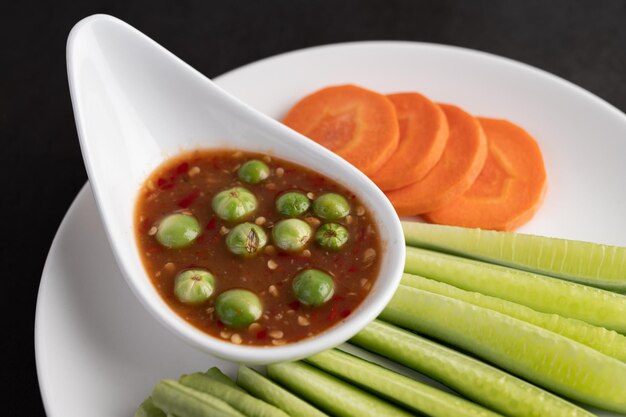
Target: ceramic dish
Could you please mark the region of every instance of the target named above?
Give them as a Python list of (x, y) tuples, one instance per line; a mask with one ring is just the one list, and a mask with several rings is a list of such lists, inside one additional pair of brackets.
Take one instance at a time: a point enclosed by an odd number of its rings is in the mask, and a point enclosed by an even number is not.
[[(382, 192), (362, 173), (330, 151), (230, 96), (208, 79), (141, 32), (120, 20), (108, 15), (93, 15), (82, 20), (72, 29), (67, 42), (68, 80), (83, 158), (104, 227), (120, 270), (138, 299), (155, 318), (186, 342), (212, 354), (235, 361), (250, 363), (268, 363), (298, 359), (334, 347), (350, 338), (376, 318), (390, 300), (400, 281), (405, 245), (398, 216)], [(319, 333), (295, 342), (269, 348), (233, 343), (207, 334), (178, 315), (163, 299), (148, 276), (141, 261), (134, 230), (135, 204), (143, 184), (150, 173), (166, 159), (186, 150), (227, 148), (268, 154), (313, 170), (335, 181), (354, 193), (371, 214), (381, 242), (380, 267), (370, 292), (347, 318)]]
[[(622, 161), (626, 151), (626, 116), (599, 98), (559, 78), (523, 64), (476, 51), (429, 44), (394, 42), (363, 42), (313, 48), (273, 57), (238, 69), (216, 79), (217, 84), (271, 117), (278, 118), (302, 95), (329, 84), (355, 83), (383, 92), (417, 90), (437, 101), (457, 103), (473, 114), (507, 118), (525, 127), (540, 142), (548, 168), (549, 188), (544, 205), (535, 218), (519, 231), (622, 245), (626, 245), (626, 169)], [(235, 365), (195, 350), (174, 337), (145, 311), (127, 288), (107, 243), (90, 188), (85, 186), (67, 214), (52, 245), (42, 277), (37, 309), (35, 345), (39, 380), (45, 407), (49, 417), (100, 416), (129, 416), (161, 377), (178, 377), (181, 373), (217, 366), (234, 375)], [(602, 417), (616, 414), (597, 412)]]

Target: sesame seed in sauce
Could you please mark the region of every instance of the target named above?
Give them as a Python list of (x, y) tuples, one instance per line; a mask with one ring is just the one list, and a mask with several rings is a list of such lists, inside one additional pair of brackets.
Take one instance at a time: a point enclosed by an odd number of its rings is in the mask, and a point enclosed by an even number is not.
[(270, 285), (268, 289), (268, 292), (273, 296), (278, 298), (279, 292), (276, 286), (274, 285)]
[(190, 168), (187, 173), (189, 177), (193, 177), (199, 174), (201, 171), (200, 167), (196, 166), (195, 166), (191, 168)]
[(269, 332), (268, 333), (269, 337), (273, 339), (279, 339), (283, 338), (284, 334), (283, 331), (279, 330), (273, 330)]

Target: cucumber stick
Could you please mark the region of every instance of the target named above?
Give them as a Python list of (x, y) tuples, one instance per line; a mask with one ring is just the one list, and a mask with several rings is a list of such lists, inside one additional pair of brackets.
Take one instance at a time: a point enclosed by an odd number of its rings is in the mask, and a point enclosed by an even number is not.
[(238, 390), (241, 392), (246, 392), (242, 388), (237, 385), (233, 380), (223, 373), (220, 369), (216, 367), (212, 367), (205, 372), (204, 375)]
[(289, 417), (285, 412), (267, 403), (244, 392), (238, 387), (234, 388), (218, 381), (202, 373), (196, 373), (188, 375), (181, 376), (180, 383), (188, 387), (221, 399), (248, 417)]
[(267, 365), (268, 376), (295, 393), (336, 417), (408, 417), (414, 415), (381, 399), (302, 362), (287, 362), (283, 363)]
[(167, 414), (189, 417), (205, 417), (210, 415), (212, 417), (247, 417), (235, 409), (225, 402), (220, 399), (205, 393), (200, 392), (185, 386), (176, 381), (164, 379), (160, 381), (153, 390), (151, 396), (153, 403)]
[(338, 350), (332, 349), (312, 356), (306, 359), (307, 362), (331, 374), (383, 397), (402, 406), (425, 414), (434, 417), (496, 417), (501, 415), (454, 395), (404, 376), (375, 364)]
[(241, 364), (238, 370), (237, 379), (237, 383), (247, 391), (256, 397), (279, 408), (291, 416), (306, 417), (328, 417), (327, 415), (301, 399), (255, 371)]
[(133, 417), (166, 417), (166, 414), (155, 405), (154, 404), (151, 397), (148, 397), (139, 407), (135, 413)]
[(349, 341), (349, 342), (413, 369), (438, 381), (466, 397), (489, 408), (511, 417), (594, 417), (591, 413), (531, 384), (490, 365), (429, 340), (386, 323), (376, 320), (367, 326)]
[(509, 232), (503, 232), (412, 222), (403, 222), (402, 225), (407, 245), (416, 246), (443, 251), (565, 279), (589, 285), (616, 291), (626, 291), (626, 248), (579, 241), (561, 239)]
[(575, 400), (604, 409), (626, 413), (626, 364), (582, 344), (560, 335), (501, 313), (448, 297), (401, 285), (380, 317), (385, 321), (426, 334), (467, 350), (507, 370), (546, 388)]
[(422, 276), (440, 281), (468, 291), (473, 291), (511, 301), (545, 313), (553, 313), (566, 317), (578, 319), (594, 325), (626, 333), (626, 296), (612, 292), (528, 272), (417, 248), (406, 248), (405, 272)]
[(496, 311), (541, 327), (570, 338), (593, 348), (599, 351), (622, 361), (626, 363), (626, 337), (616, 332), (600, 327), (594, 326), (579, 320), (562, 317), (558, 315), (539, 312), (522, 305), (498, 298), (484, 295), (479, 293), (466, 291), (444, 283), (414, 275), (404, 274), (401, 283), (407, 286), (420, 289), (467, 302)]

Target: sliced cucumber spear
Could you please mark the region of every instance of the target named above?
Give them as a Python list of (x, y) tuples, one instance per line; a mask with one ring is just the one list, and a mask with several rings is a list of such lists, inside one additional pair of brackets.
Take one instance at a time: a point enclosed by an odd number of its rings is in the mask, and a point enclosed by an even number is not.
[(626, 337), (614, 331), (589, 324), (583, 321), (563, 317), (558, 315), (539, 312), (525, 306), (505, 300), (475, 292), (464, 291), (451, 285), (414, 275), (404, 274), (401, 283), (407, 286), (435, 293), (471, 303), (478, 306), (488, 308), (546, 329), (570, 338), (593, 348), (599, 351), (622, 361), (626, 363)]
[(189, 375), (183, 375), (180, 379), (181, 384), (196, 390), (219, 398), (248, 417), (289, 417), (285, 412), (247, 393), (241, 391), (241, 387), (234, 387), (220, 382), (202, 373), (194, 373)]
[(328, 417), (327, 415), (301, 399), (255, 371), (243, 365), (240, 365), (237, 376), (237, 383), (242, 387), (253, 395), (279, 408), (291, 416), (306, 417)]
[(154, 404), (151, 397), (148, 397), (139, 407), (135, 413), (134, 417), (166, 417), (166, 414), (155, 405)]
[(511, 301), (545, 313), (553, 313), (566, 317), (578, 319), (594, 325), (626, 333), (626, 296), (612, 292), (528, 272), (417, 248), (406, 248), (405, 272), (422, 276), (440, 281), (468, 291), (473, 291)]
[(381, 399), (302, 362), (288, 362), (268, 365), (267, 369), (269, 377), (318, 407), (337, 417), (382, 417), (412, 417), (413, 415)]
[(579, 241), (561, 239), (509, 232), (503, 232), (412, 222), (402, 222), (407, 245), (437, 250), (543, 274), (610, 290), (626, 292), (626, 248)]
[(312, 356), (306, 359), (307, 362), (346, 381), (361, 387), (400, 405), (433, 417), (455, 417), (459, 416), (472, 417), (496, 417), (501, 415), (457, 396), (414, 380), (375, 364), (338, 350), (333, 349)]
[(573, 340), (498, 312), (448, 297), (401, 285), (380, 317), (385, 321), (426, 334), (471, 352), (521, 377), (567, 397), (599, 408), (626, 413), (626, 364)]
[(245, 393), (246, 391), (237, 385), (233, 380), (223, 373), (220, 369), (216, 367), (212, 367), (205, 372), (204, 375), (224, 384), (228, 385), (240, 391)]
[(419, 336), (383, 322), (376, 320), (349, 341), (354, 344), (415, 370), (436, 380), (474, 401), (508, 416), (515, 417), (593, 417), (593, 414), (533, 385), (483, 362)]
[(160, 381), (154, 389), (151, 395), (152, 400), (155, 405), (166, 413), (178, 416), (193, 417), (204, 417), (208, 416), (217, 417), (247, 417), (235, 409), (225, 402), (220, 399), (210, 395), (185, 386), (176, 381), (164, 379)]

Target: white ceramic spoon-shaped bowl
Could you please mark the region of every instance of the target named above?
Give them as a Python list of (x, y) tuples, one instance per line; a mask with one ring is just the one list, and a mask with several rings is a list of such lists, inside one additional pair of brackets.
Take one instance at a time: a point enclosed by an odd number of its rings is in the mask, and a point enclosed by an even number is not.
[[(188, 343), (222, 358), (249, 363), (267, 363), (302, 358), (346, 341), (376, 317), (390, 299), (399, 283), (403, 267), (405, 250), (400, 221), (385, 196), (365, 175), (331, 152), (227, 94), (208, 79), (139, 31), (112, 16), (94, 15), (79, 22), (70, 33), (67, 46), (67, 61), (69, 84), (79, 139), (85, 164), (108, 237), (119, 266), (132, 290), (145, 307), (168, 328)], [(186, 322), (167, 306), (153, 286), (142, 265), (134, 235), (134, 207), (139, 189), (151, 171), (168, 157), (194, 148), (231, 148), (271, 154), (310, 168), (337, 181), (358, 195), (372, 213), (383, 241), (382, 263), (379, 276), (368, 297), (346, 321), (318, 335), (295, 343), (274, 347), (260, 347), (237, 345), (209, 336)], [(116, 300), (110, 300), (111, 309), (115, 309)]]

